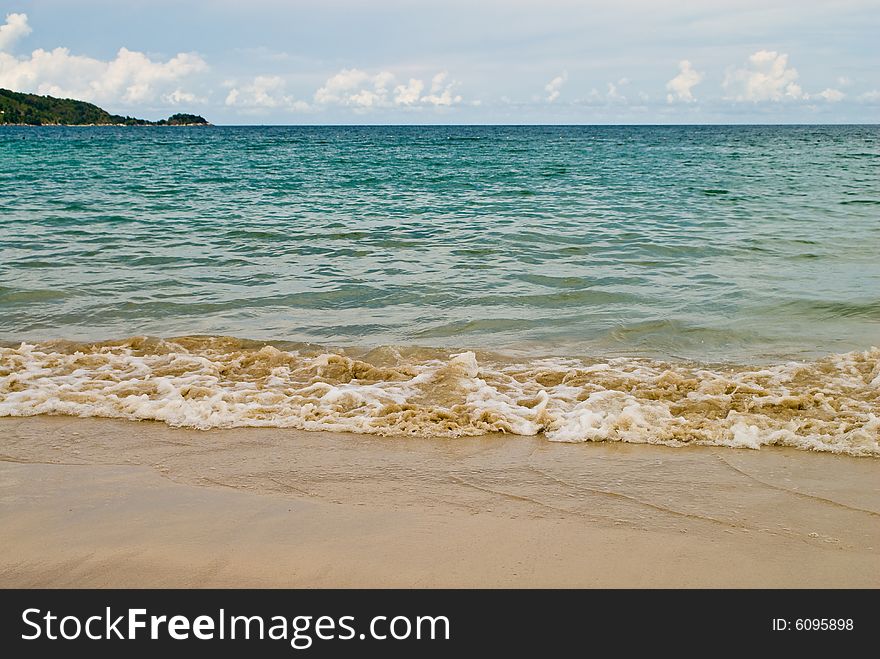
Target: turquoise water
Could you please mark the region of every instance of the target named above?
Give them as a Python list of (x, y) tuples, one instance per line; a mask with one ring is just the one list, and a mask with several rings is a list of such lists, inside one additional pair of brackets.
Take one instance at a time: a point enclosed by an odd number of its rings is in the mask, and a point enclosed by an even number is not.
[(880, 127), (813, 127), (21, 128), (0, 129), (0, 417), (55, 414), (149, 420), (202, 429), (257, 426), (444, 437), (504, 432), (568, 442), (602, 441), (754, 448), (770, 445), (859, 456), (880, 457), (880, 347), (880, 296)]
[(347, 346), (418, 345), (560, 355), (629, 355), (737, 362), (862, 350), (880, 343), (880, 132), (878, 126), (812, 126), (808, 127), (425, 127), (1, 128), (0, 140), (0, 339), (7, 342), (53, 339), (100, 340), (142, 335), (207, 334)]

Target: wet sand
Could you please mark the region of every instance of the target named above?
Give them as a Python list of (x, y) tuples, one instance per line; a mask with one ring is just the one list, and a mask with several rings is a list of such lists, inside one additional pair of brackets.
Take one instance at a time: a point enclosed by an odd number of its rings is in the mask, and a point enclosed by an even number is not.
[(616, 443), (559, 444), (541, 438), (497, 435), (452, 439), (395, 438), (275, 429), (181, 430), (158, 423), (42, 416), (0, 419), (0, 586), (47, 587), (248, 587), (879, 587), (880, 578), (880, 461), (765, 446), (761, 451), (703, 447), (674, 448)]

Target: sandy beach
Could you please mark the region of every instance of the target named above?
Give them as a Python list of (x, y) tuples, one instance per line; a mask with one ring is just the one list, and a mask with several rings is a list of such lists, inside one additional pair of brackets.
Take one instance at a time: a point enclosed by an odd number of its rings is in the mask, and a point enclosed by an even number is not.
[(864, 587), (880, 587), (880, 481), (875, 460), (778, 448), (748, 450), (708, 447), (670, 448), (616, 443), (556, 444), (541, 438), (497, 435), (452, 439), (392, 438), (277, 429), (181, 430), (158, 423), (42, 416), (0, 419), (0, 587), (26, 587)]

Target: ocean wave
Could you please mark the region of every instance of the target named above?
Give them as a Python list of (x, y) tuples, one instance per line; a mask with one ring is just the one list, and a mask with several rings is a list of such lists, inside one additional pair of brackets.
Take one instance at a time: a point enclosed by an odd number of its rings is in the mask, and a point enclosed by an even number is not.
[(362, 352), (265, 344), (224, 337), (180, 337), (172, 339), (137, 337), (121, 341), (81, 344), (57, 341), (0, 348), (0, 417), (51, 414), (164, 421), (168, 425), (194, 428), (271, 427), (452, 438), (496, 432), (543, 436), (557, 442), (616, 441), (674, 446), (705, 445), (756, 449), (768, 445), (880, 458), (880, 349), (830, 355), (821, 359), (759, 366), (713, 365), (634, 358), (513, 360), (496, 354), (385, 347)]

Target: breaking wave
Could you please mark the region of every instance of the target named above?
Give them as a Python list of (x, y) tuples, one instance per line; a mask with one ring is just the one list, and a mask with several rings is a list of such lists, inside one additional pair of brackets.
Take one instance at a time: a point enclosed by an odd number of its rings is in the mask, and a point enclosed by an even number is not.
[(173, 426), (197, 428), (271, 427), (449, 438), (497, 432), (543, 436), (557, 442), (616, 441), (674, 446), (701, 445), (755, 448), (770, 445), (880, 458), (880, 349), (831, 355), (820, 359), (764, 366), (712, 365), (633, 358), (597, 359), (533, 359), (518, 361), (495, 354), (387, 347), (359, 353), (346, 350), (328, 351), (305, 345), (283, 347), (223, 337), (183, 337), (172, 339), (137, 337), (121, 341), (87, 344), (51, 342), (0, 348), (0, 417), (51, 414), (161, 421)]

